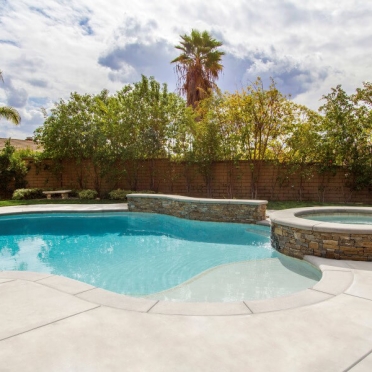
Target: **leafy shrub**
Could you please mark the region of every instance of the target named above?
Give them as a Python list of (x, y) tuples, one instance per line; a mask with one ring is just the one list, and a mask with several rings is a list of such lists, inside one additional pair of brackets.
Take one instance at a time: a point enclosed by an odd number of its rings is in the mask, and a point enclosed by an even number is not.
[(82, 190), (78, 192), (78, 197), (81, 199), (85, 199), (89, 200), (96, 199), (98, 195), (97, 191), (89, 189), (85, 189), (87, 190)]
[(155, 194), (156, 192), (150, 190), (136, 191), (127, 190), (117, 189), (118, 190), (113, 190), (110, 192), (108, 194), (109, 199), (114, 200), (127, 200), (127, 195), (130, 194), (134, 193), (149, 194)]
[(129, 194), (133, 192), (129, 190), (116, 189), (118, 190), (113, 190), (108, 194), (109, 198), (109, 199), (114, 200), (126, 200), (127, 198), (126, 199), (127, 194)]
[[(80, 195), (78, 195), (78, 191), (74, 189), (71, 189), (71, 192), (69, 192), (69, 197), (72, 198), (76, 198)], [(69, 189), (68, 186), (67, 189)]]
[(20, 188), (24, 188), (27, 183), (25, 177), (28, 171), (27, 167), (25, 163), (16, 151), (14, 147), (10, 144), (10, 140), (7, 140), (3, 149), (0, 150), (0, 195), (4, 196), (9, 197), (15, 189)]
[(44, 197), (44, 194), (42, 193), (42, 189), (34, 188), (30, 189), (16, 189), (13, 193), (12, 199), (16, 200), (20, 200), (39, 199)]

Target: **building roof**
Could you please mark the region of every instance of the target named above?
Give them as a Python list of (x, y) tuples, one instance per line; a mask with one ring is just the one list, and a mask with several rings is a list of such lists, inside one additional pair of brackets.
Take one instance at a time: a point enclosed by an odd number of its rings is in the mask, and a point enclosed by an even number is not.
[[(42, 149), (38, 147), (38, 146), (35, 142), (34, 144), (32, 137), (28, 137), (26, 140), (14, 139), (10, 139), (10, 141), (11, 145), (15, 147), (18, 150), (25, 149), (29, 149), (35, 151), (42, 151)], [(8, 138), (0, 138), (0, 149), (3, 149)]]

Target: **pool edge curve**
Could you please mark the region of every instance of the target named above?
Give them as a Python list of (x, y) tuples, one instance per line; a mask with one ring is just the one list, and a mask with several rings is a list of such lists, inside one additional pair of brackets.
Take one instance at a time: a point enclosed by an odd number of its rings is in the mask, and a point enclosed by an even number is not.
[[(96, 304), (116, 308), (122, 310), (153, 314), (174, 315), (203, 316), (250, 315), (261, 313), (291, 309), (316, 304), (332, 298), (345, 292), (353, 282), (354, 278), (353, 269), (346, 261), (331, 260), (317, 257), (305, 256), (304, 259), (319, 269), (323, 274), (321, 280), (311, 288), (285, 296), (262, 300), (231, 302), (182, 302), (160, 301), (133, 297), (116, 293), (92, 286), (76, 280), (61, 276), (23, 271), (0, 271), (0, 279), (8, 280), (23, 280), (30, 281), (47, 286), (65, 293)], [(6, 207), (0, 208), (0, 214), (51, 212), (100, 212), (127, 211), (127, 206), (123, 203), (105, 205), (101, 204), (77, 205), (73, 204), (55, 205), (41, 205)]]

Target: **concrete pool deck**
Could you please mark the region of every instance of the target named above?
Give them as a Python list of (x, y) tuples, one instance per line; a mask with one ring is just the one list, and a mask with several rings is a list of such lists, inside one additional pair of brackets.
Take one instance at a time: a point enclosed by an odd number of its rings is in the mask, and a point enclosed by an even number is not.
[[(0, 371), (231, 371), (348, 371), (359, 372), (372, 370), (372, 263), (323, 259), (315, 257), (305, 257), (324, 272), (322, 280), (312, 288), (293, 295), (275, 299), (234, 303), (181, 303), (138, 299), (111, 293), (77, 281), (49, 274), (22, 272), (0, 272)], [(6, 207), (0, 208), (0, 213), (36, 212), (45, 211), (83, 211), (124, 210), (125, 204), (77, 205)]]

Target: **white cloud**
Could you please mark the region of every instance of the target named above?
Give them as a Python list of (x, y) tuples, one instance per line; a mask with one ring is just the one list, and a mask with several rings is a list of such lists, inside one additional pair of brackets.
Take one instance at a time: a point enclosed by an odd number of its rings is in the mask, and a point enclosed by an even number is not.
[(130, 82), (128, 81), (133, 81), (139, 80), (140, 77), (138, 75), (135, 69), (135, 68), (130, 65), (124, 63), (119, 68), (109, 72), (108, 75), (109, 79), (113, 82), (120, 82), (124, 84)]
[(235, 90), (246, 84), (258, 74), (267, 80), (270, 75), (276, 78), (280, 89), (287, 93), (292, 93), (295, 100), (314, 108), (318, 107), (321, 96), (328, 93), (331, 87), (340, 84), (350, 92), (372, 76), (372, 66), (370, 62), (370, 39), (372, 32), (372, 5), (369, 1), (351, 0), (315, 0), (308, 2), (273, 0), (249, 1), (237, 0), (209, 2), (170, 0), (124, 2), (120, 0), (78, 0), (74, 1), (50, 0), (20, 0), (14, 1), (0, 0), (0, 44), (1, 48), (0, 65), (6, 84), (0, 84), (0, 104), (16, 103), (20, 108), (23, 119), (21, 126), (17, 127), (2, 122), (0, 134), (25, 137), (31, 135), (36, 125), (42, 124), (42, 118), (35, 113), (41, 106), (50, 107), (51, 102), (68, 97), (73, 90), (82, 93), (97, 93), (105, 88), (113, 92), (121, 88), (123, 84), (139, 79), (141, 73), (154, 75), (161, 82), (167, 82), (174, 90), (176, 79), (170, 60), (178, 55), (173, 46), (178, 43), (180, 34), (189, 33), (192, 28), (205, 29), (224, 42), (224, 49), (227, 54), (224, 59), (225, 70), (220, 81), (222, 89)]

